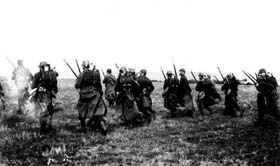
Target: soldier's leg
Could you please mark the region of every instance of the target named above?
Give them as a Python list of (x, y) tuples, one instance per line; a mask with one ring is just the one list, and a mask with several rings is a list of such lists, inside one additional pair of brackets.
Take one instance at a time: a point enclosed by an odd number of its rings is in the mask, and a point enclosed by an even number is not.
[(258, 113), (258, 121), (261, 121), (263, 118), (266, 108), (265, 101), (265, 97), (263, 95), (259, 94), (258, 93), (257, 99)]
[(203, 114), (204, 116), (203, 108), (204, 110), (204, 106), (202, 100), (203, 99), (197, 99), (196, 102), (197, 100), (197, 105), (199, 110), (202, 116)]
[(80, 118), (81, 131), (84, 132), (86, 132), (86, 122), (85, 118)]
[(267, 97), (266, 99), (268, 109), (270, 112), (270, 113), (275, 119), (280, 121), (280, 114), (278, 106), (278, 102), (277, 99), (276, 99), (272, 97)]
[(94, 115), (93, 120), (96, 125), (97, 129), (99, 129), (101, 133), (101, 134), (106, 135), (107, 133), (107, 129), (104, 118), (102, 117), (104, 116), (95, 116)]

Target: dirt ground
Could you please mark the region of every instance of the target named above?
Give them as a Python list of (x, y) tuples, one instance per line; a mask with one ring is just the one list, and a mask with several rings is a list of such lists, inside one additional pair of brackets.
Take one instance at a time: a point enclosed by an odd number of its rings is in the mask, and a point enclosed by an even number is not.
[[(13, 116), (8, 118), (0, 127), (0, 165), (103, 165), (205, 165), (209, 166), (238, 165), (280, 165), (280, 146), (279, 124), (271, 117), (267, 116), (263, 125), (258, 127), (254, 126), (254, 121), (256, 117), (256, 91), (254, 86), (247, 86), (243, 85), (239, 87), (239, 98), (240, 105), (244, 106), (250, 104), (251, 108), (246, 110), (242, 118), (233, 118), (222, 115), (223, 104), (224, 100), (215, 106), (215, 113), (211, 115), (200, 116), (197, 108), (194, 118), (186, 117), (170, 118), (168, 110), (163, 107), (162, 88), (162, 82), (158, 82), (154, 83), (156, 88), (152, 94), (153, 102), (153, 108), (156, 112), (156, 119), (149, 124), (145, 124), (132, 128), (123, 125), (119, 117), (120, 113), (116, 112), (114, 108), (109, 108), (108, 114), (106, 118), (109, 130), (107, 136), (103, 136), (97, 132), (93, 131), (84, 134), (79, 132), (79, 128), (78, 113), (76, 109), (76, 105), (78, 98), (78, 93), (74, 88), (74, 80), (59, 80), (59, 90), (56, 101), (61, 103), (64, 111), (58, 112), (54, 115), (54, 131), (48, 135), (39, 135), (39, 123), (21, 116)], [(15, 97), (10, 97), (7, 102), (7, 114), (17, 108)], [(196, 93), (193, 89), (193, 95), (196, 99)], [(192, 90), (196, 84), (191, 84)], [(220, 89), (219, 84), (216, 89)]]

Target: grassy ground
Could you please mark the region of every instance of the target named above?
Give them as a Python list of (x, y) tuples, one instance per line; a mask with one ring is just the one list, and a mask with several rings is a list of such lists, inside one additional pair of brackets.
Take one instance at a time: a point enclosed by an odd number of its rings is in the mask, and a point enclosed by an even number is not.
[[(279, 161), (279, 145), (280, 141), (279, 132), (279, 125), (272, 118), (268, 117), (262, 127), (254, 127), (253, 122), (256, 115), (255, 111), (256, 103), (256, 92), (254, 86), (240, 86), (239, 96), (238, 97), (241, 105), (248, 103), (252, 105), (252, 109), (247, 110), (242, 118), (231, 118), (227, 116), (222, 116), (223, 102), (215, 106), (215, 113), (211, 115), (200, 116), (197, 110), (194, 118), (182, 117), (172, 119), (168, 117), (168, 112), (163, 106), (163, 100), (161, 97), (162, 82), (155, 83), (156, 90), (152, 95), (154, 104), (153, 108), (156, 112), (157, 116), (156, 120), (151, 123), (132, 128), (125, 127), (119, 119), (119, 113), (115, 112), (114, 108), (110, 108), (107, 117), (107, 122), (109, 126), (109, 132), (107, 136), (103, 136), (96, 132), (89, 132), (85, 134), (78, 132), (79, 124), (77, 111), (75, 108), (78, 97), (78, 93), (73, 87), (74, 82), (70, 80), (59, 80), (59, 91), (57, 99), (63, 105), (64, 110), (55, 114), (54, 119), (55, 132), (48, 135), (38, 135), (39, 125), (30, 121), (26, 122), (24, 117), (20, 117), (12, 118), (0, 128), (0, 164), (7, 165), (80, 165), (216, 165), (280, 165)], [(9, 102), (8, 110), (16, 109), (15, 98), (11, 98)], [(193, 89), (195, 84), (191, 84)], [(196, 96), (195, 91), (192, 95)]]

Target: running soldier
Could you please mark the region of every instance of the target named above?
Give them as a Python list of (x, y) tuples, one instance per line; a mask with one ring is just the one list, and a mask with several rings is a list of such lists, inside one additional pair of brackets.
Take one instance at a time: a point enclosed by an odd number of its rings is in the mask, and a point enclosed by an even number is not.
[(83, 67), (83, 71), (79, 76), (76, 81), (75, 86), (76, 89), (80, 89), (79, 94), (80, 95), (77, 106), (77, 109), (79, 113), (79, 118), (82, 132), (86, 132), (86, 119), (89, 119), (87, 125), (91, 127), (94, 129), (100, 130), (101, 134), (106, 135), (107, 131), (107, 128), (105, 124), (105, 120), (104, 117), (106, 116), (107, 112), (107, 108), (104, 101), (102, 97), (103, 93), (102, 88), (100, 74), (98, 70), (90, 70), (90, 65), (89, 61), (83, 61), (82, 65)]
[(238, 104), (237, 96), (238, 94), (238, 86), (240, 83), (232, 73), (229, 73), (226, 77), (224, 81), (224, 83), (221, 88), (221, 90), (225, 92), (225, 100), (224, 105), (225, 103), (225, 108), (223, 114), (224, 115), (229, 115), (235, 118), (237, 111), (240, 111), (240, 107)]
[(31, 73), (28, 69), (24, 67), (23, 62), (23, 60), (18, 60), (18, 67), (13, 70), (12, 79), (13, 80), (15, 80), (16, 88), (17, 86), (18, 104), (18, 113), (20, 114), (24, 112), (26, 108), (25, 109), (25, 105), (28, 99), (29, 95), (29, 91), (30, 81), (32, 81), (33, 77)]
[(103, 80), (103, 82), (105, 85), (105, 97), (107, 100), (109, 104), (109, 106), (113, 106), (115, 102), (116, 98), (115, 90), (116, 80), (115, 76), (112, 75), (112, 73), (111, 69), (107, 69), (107, 73)]
[(257, 99), (258, 111), (258, 115), (257, 124), (263, 120), (264, 113), (265, 114), (269, 114), (275, 118), (275, 119), (280, 120), (280, 115), (278, 107), (278, 103), (277, 101), (279, 97), (277, 91), (277, 86), (278, 86), (277, 82), (275, 78), (272, 74), (268, 73), (267, 73), (265, 69), (260, 69), (258, 74), (256, 87), (258, 91)]
[(41, 133), (45, 134), (46, 133), (47, 133), (53, 129), (52, 125), (52, 121), (54, 110), (53, 98), (55, 98), (58, 91), (57, 82), (57, 72), (53, 72), (50, 68), (50, 65), (43, 61), (42, 63), (41, 61), (39, 67), (40, 71), (34, 75), (33, 81), (31, 87), (31, 88), (35, 90), (34, 100), (35, 104), (35, 110), (38, 111), (41, 128)]
[(197, 99), (197, 105), (202, 116), (203, 115), (204, 115), (203, 109), (205, 109), (209, 111), (209, 114), (213, 114), (213, 111), (210, 107), (218, 102), (216, 100), (217, 98), (220, 102), (221, 100), (220, 94), (217, 91), (214, 84), (212, 82), (205, 74), (201, 73), (199, 73), (199, 80), (195, 89), (199, 92)]
[(136, 100), (135, 93), (139, 91), (139, 85), (135, 80), (133, 75), (128, 75), (128, 73), (125, 67), (121, 67), (119, 76), (117, 79), (115, 90), (117, 94), (117, 109), (120, 109), (121, 113), (121, 119), (128, 125), (134, 125), (138, 124), (139, 120), (142, 116), (142, 114), (138, 109), (136, 105)]
[(164, 82), (163, 88), (163, 92), (162, 96), (164, 97), (164, 107), (170, 110), (171, 117), (175, 117), (176, 116), (176, 112), (178, 105), (177, 92), (179, 84), (178, 78), (173, 76), (175, 75), (171, 72), (173, 71), (167, 71), (166, 76), (167, 74), (167, 78)]
[(152, 108), (152, 99), (150, 95), (153, 92), (154, 88), (152, 81), (146, 76), (147, 72), (144, 68), (140, 71), (140, 75), (137, 79), (137, 83), (138, 82), (140, 86), (138, 98), (137, 103), (138, 108), (143, 114), (143, 118), (149, 122), (151, 122), (153, 116), (154, 120), (155, 118), (155, 113), (153, 109)]
[(180, 71), (180, 79), (178, 89), (178, 102), (180, 106), (184, 108), (184, 110), (183, 114), (193, 117), (193, 113), (195, 109), (194, 108), (193, 99), (191, 93), (192, 91), (189, 85), (189, 83), (187, 77), (185, 75), (185, 70), (186, 69), (182, 68), (178, 71)]

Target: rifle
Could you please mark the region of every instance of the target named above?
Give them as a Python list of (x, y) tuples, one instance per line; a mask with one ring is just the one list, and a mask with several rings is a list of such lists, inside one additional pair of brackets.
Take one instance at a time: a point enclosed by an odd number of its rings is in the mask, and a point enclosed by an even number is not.
[(119, 68), (117, 64), (115, 63), (116, 68), (119, 70)]
[(250, 77), (250, 75), (243, 70), (242, 72), (254, 83), (255, 86), (257, 83), (255, 79)]
[(214, 74), (214, 76), (216, 79), (219, 84), (220, 82), (220, 81)]
[(196, 83), (198, 82), (195, 76), (191, 70), (191, 73)]
[(65, 62), (72, 72), (76, 77), (77, 78), (78, 78), (77, 74), (75, 72), (65, 59), (64, 58), (64, 62)]
[(161, 68), (161, 71), (165, 80), (166, 80), (166, 76), (162, 68), (163, 67), (159, 67)]
[(81, 72), (78, 61), (76, 60), (78, 59), (75, 59), (78, 70), (81, 75)]
[(173, 57), (172, 56), (172, 61), (174, 69), (175, 76), (178, 78), (177, 71), (175, 66)]
[(105, 74), (102, 68), (101, 70), (103, 75), (105, 78)]
[(222, 78), (222, 79), (227, 81), (224, 77), (219, 67), (217, 67), (220, 74)]
[(257, 76), (256, 78), (248, 72), (246, 73), (257, 82), (257, 78), (256, 80)]
[(16, 67), (12, 62), (7, 56), (5, 56), (6, 59), (15, 69)]

